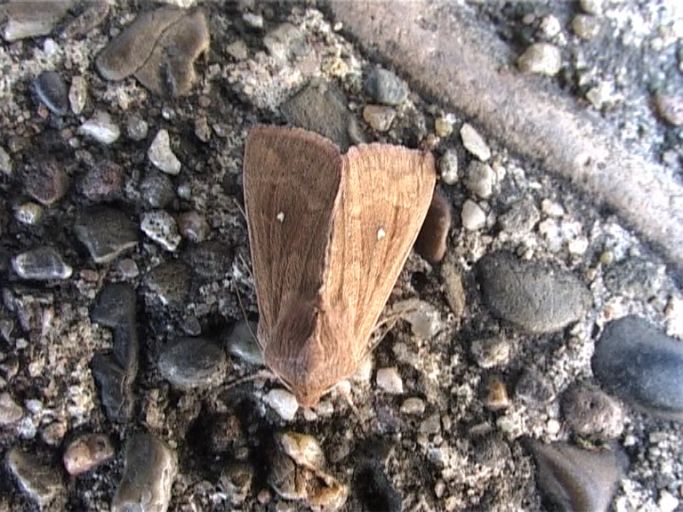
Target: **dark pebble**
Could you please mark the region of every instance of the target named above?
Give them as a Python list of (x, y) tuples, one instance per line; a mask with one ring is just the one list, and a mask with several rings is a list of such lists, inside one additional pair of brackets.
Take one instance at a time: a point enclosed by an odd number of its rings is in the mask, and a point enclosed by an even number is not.
[(185, 256), (186, 260), (196, 275), (207, 280), (216, 280), (224, 278), (230, 269), (232, 262), (232, 249), (227, 245), (218, 241), (206, 241), (193, 246), (186, 251)]
[(227, 363), (225, 352), (217, 345), (202, 338), (179, 338), (164, 345), (161, 351), (158, 363), (160, 374), (175, 387), (180, 389), (207, 388), (218, 384), (224, 379)]
[(163, 208), (169, 204), (175, 197), (175, 191), (171, 179), (165, 174), (154, 171), (147, 174), (140, 184), (140, 190), (143, 200), (147, 206), (155, 208)]
[(97, 207), (83, 212), (74, 227), (74, 231), (79, 241), (85, 245), (95, 263), (101, 264), (108, 263), (124, 252), (134, 249), (137, 245), (139, 237), (137, 227), (122, 211), (104, 207)]
[(396, 106), (400, 105), (407, 99), (408, 93), (407, 84), (391, 71), (378, 67), (373, 67), (368, 73), (364, 84), (366, 92), (377, 102), (385, 105)]
[(41, 508), (53, 507), (49, 510), (61, 510), (56, 502), (64, 495), (66, 490), (58, 469), (49, 465), (35, 456), (15, 447), (8, 451), (6, 458), (7, 466), (16, 479), (22, 491), (29, 495)]
[(146, 278), (146, 284), (150, 291), (156, 295), (164, 305), (172, 305), (174, 306), (183, 305), (188, 294), (191, 280), (190, 270), (186, 264), (178, 261), (169, 261), (159, 265), (149, 272)]
[(220, 471), (218, 484), (221, 489), (228, 497), (231, 503), (237, 505), (243, 503), (250, 494), (255, 475), (255, 471), (252, 465), (246, 462), (231, 462)]
[(230, 330), (226, 338), (226, 344), (228, 352), (232, 355), (250, 364), (257, 365), (262, 365), (264, 364), (261, 350), (255, 338), (258, 325), (254, 322), (248, 322), (243, 320), (236, 323)]
[(582, 318), (592, 303), (592, 296), (584, 284), (570, 272), (546, 264), (520, 261), (509, 253), (502, 251), (482, 257), (477, 264), (477, 275), (484, 301), (488, 307), (496, 316), (511, 322), (532, 333), (542, 333), (556, 331)]
[(37, 280), (41, 281), (58, 279), (61, 280), (68, 279), (72, 274), (72, 269), (69, 265), (65, 263), (61, 255), (54, 249), (50, 247), (39, 247), (15, 256), (12, 262), (12, 266), (16, 274), (22, 279)]
[(547, 378), (536, 370), (530, 369), (525, 369), (522, 373), (515, 387), (515, 397), (528, 406), (540, 406), (548, 403), (554, 398), (554, 393), (551, 385)]
[(441, 190), (437, 188), (434, 193), (431, 203), (422, 227), (415, 243), (415, 250), (424, 258), (431, 263), (438, 263), (444, 258), (447, 248), (447, 239), (452, 220), (452, 211), (451, 206), (448, 200)]
[(34, 80), (34, 89), (40, 101), (46, 105), (50, 111), (57, 115), (63, 115), (67, 113), (69, 105), (68, 98), (68, 89), (63, 79), (60, 74), (54, 71), (44, 71)]
[(621, 398), (629, 404), (661, 418), (683, 420), (683, 343), (668, 336), (643, 319), (635, 316), (628, 316), (609, 323), (597, 344), (592, 361), (593, 372), (604, 390)]
[(206, 219), (196, 211), (190, 211), (182, 214), (178, 220), (178, 228), (181, 235), (192, 242), (196, 243), (205, 240), (210, 231), (210, 227)]
[(69, 179), (67, 174), (58, 162), (53, 160), (46, 160), (33, 167), (29, 168), (24, 175), (24, 181), (26, 192), (37, 201), (46, 206), (50, 206), (62, 198), (67, 193), (69, 186)]
[(664, 275), (657, 264), (641, 258), (632, 257), (621, 262), (615, 264), (606, 270), (604, 277), (604, 282), (606, 286), (612, 293), (624, 295), (631, 298), (637, 298), (645, 300), (655, 295), (661, 288), (664, 279)]
[(381, 467), (377, 463), (369, 462), (361, 465), (356, 471), (354, 477), (354, 485), (359, 498), (367, 510), (378, 510), (389, 512), (401, 512), (402, 508), (402, 501), (401, 497), (392, 484)]
[(566, 424), (570, 426), (574, 432), (582, 436), (601, 438), (616, 438), (622, 433), (624, 420), (622, 408), (618, 402), (602, 391), (583, 385), (577, 385), (568, 389), (563, 395), (561, 403), (562, 414)]
[(111, 200), (120, 196), (124, 183), (124, 172), (122, 167), (114, 162), (107, 160), (102, 160), (88, 170), (81, 182), (81, 190), (85, 197), (94, 201)]
[(125, 423), (131, 417), (134, 400), (130, 386), (130, 382), (125, 371), (118, 363), (115, 359), (112, 354), (105, 354), (99, 353), (94, 355), (91, 364), (91, 369), (96, 383), (99, 389), (100, 399), (106, 415), (109, 420), (113, 422)]
[(512, 455), (508, 444), (500, 437), (494, 434), (490, 434), (474, 440), (475, 447), (474, 456), (477, 462), (493, 470), (502, 470), (511, 460)]

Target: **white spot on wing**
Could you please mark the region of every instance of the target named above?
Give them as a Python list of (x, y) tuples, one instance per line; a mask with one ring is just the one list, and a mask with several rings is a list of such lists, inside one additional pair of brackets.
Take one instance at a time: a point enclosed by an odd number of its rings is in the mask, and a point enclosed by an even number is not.
[(284, 212), (280, 211), (276, 216), (276, 219), (281, 223), (283, 223), (285, 216)]
[(385, 230), (381, 227), (380, 227), (377, 232), (377, 240), (382, 240), (384, 237), (385, 239), (386, 234)]

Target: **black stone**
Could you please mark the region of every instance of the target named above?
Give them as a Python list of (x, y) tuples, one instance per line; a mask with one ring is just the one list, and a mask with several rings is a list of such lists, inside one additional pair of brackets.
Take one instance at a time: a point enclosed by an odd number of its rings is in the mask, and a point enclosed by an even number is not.
[(139, 238), (137, 227), (123, 212), (111, 208), (101, 207), (85, 210), (74, 227), (74, 231), (79, 241), (85, 245), (95, 263), (102, 264), (110, 262), (125, 251), (134, 249), (137, 245)]
[(202, 338), (180, 338), (166, 344), (161, 351), (158, 363), (159, 373), (175, 387), (181, 389), (204, 388), (219, 384), (223, 380), (227, 364), (225, 352), (217, 345)]
[(147, 276), (146, 283), (151, 292), (156, 294), (163, 304), (176, 306), (183, 305), (189, 291), (191, 277), (189, 267), (182, 262), (174, 261), (170, 261), (161, 264), (154, 268)]
[(44, 71), (34, 80), (34, 88), (39, 100), (47, 106), (50, 111), (57, 115), (63, 115), (67, 113), (69, 104), (68, 99), (68, 89), (63, 79), (60, 74), (54, 71)]
[(367, 510), (378, 510), (389, 512), (401, 512), (402, 508), (402, 500), (400, 495), (395, 489), (383, 470), (378, 464), (370, 462), (362, 465), (357, 470), (354, 476), (354, 486), (359, 497)]
[(165, 174), (153, 171), (147, 174), (140, 184), (140, 189), (142, 197), (146, 205), (155, 208), (165, 208), (175, 197), (175, 192), (173, 184), (170, 178)]
[(92, 320), (104, 326), (114, 329), (114, 357), (117, 363), (128, 372), (130, 378), (134, 378), (137, 371), (139, 344), (137, 333), (136, 318), (136, 296), (134, 288), (130, 285), (125, 283), (108, 284), (100, 293), (92, 312)]
[(119, 365), (111, 354), (105, 354), (99, 353), (94, 355), (91, 364), (91, 368), (96, 382), (99, 388), (101, 401), (107, 417), (110, 421), (123, 423), (127, 421), (131, 416), (133, 405), (133, 397), (129, 381), (123, 368)]

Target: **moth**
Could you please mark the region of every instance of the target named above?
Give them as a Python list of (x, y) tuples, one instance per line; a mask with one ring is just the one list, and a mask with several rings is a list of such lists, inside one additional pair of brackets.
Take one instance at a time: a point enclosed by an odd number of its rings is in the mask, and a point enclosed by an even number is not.
[(430, 153), (387, 144), (374, 143), (352, 147), (344, 154), (329, 140), (312, 132), (292, 127), (258, 126), (250, 130), (246, 141), (243, 180), (246, 215), (259, 315), (256, 338), (263, 354), (265, 364), (295, 395), (301, 407), (311, 407), (338, 382), (354, 374), (370, 348), (369, 339), (422, 225), (434, 192), (436, 176), (434, 160)]

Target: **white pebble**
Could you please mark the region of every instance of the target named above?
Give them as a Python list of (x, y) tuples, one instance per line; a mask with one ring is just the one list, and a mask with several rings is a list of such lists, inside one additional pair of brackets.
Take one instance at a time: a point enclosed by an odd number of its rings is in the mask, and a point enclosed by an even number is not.
[(396, 367), (389, 367), (387, 368), (382, 368), (377, 371), (376, 380), (378, 387), (391, 394), (399, 394), (403, 393), (403, 384), (402, 379)]
[(588, 248), (589, 244), (588, 240), (584, 237), (579, 237), (569, 241), (568, 246), (568, 250), (570, 254), (577, 255), (581, 255), (585, 254), (585, 253)]
[(662, 512), (672, 512), (677, 509), (679, 504), (679, 500), (669, 492), (666, 490), (660, 491), (660, 496), (658, 502), (659, 510)]
[(294, 395), (285, 389), (273, 389), (264, 396), (265, 401), (284, 421), (292, 421), (294, 418), (299, 407), (299, 405)]
[(491, 167), (487, 164), (477, 161), (472, 161), (467, 168), (467, 175), (464, 183), (468, 190), (481, 198), (486, 199), (492, 195), (493, 189), (496, 182), (496, 175)]
[(490, 149), (483, 138), (475, 128), (468, 123), (464, 123), (460, 131), (460, 134), (464, 145), (468, 152), (469, 152), (478, 158), (482, 161), (486, 161), (491, 157), (491, 153)]
[(117, 124), (113, 122), (110, 115), (106, 112), (98, 111), (92, 118), (85, 122), (79, 127), (78, 132), (105, 145), (109, 145), (115, 142), (120, 137), (120, 130)]
[(172, 151), (170, 144), (170, 138), (167, 130), (160, 129), (149, 148), (148, 153), (149, 160), (159, 169), (167, 174), (176, 175), (180, 173), (181, 167), (181, 163)]
[(425, 410), (425, 404), (423, 400), (415, 397), (412, 397), (405, 400), (402, 404), (400, 410), (403, 414), (418, 415), (422, 415)]
[(565, 213), (564, 208), (559, 204), (555, 202), (548, 199), (543, 199), (541, 203), (541, 208), (543, 212), (548, 216), (553, 217), (562, 217)]
[(458, 180), (458, 157), (455, 150), (449, 149), (444, 154), (439, 161), (439, 168), (442, 181), (448, 185), (454, 185)]
[(181, 237), (178, 231), (177, 224), (174, 218), (168, 213), (162, 210), (148, 212), (143, 215), (141, 226), (141, 230), (150, 238), (169, 251), (175, 251), (180, 243)]
[(542, 74), (550, 76), (556, 75), (561, 70), (561, 54), (559, 48), (553, 45), (546, 43), (534, 43), (518, 58), (517, 65), (521, 71), (529, 73)]
[(463, 227), (468, 230), (473, 231), (479, 230), (486, 226), (486, 214), (482, 208), (478, 204), (473, 201), (468, 199), (464, 203), (461, 214), (461, 219)]
[(87, 83), (84, 77), (80, 76), (75, 76), (72, 80), (68, 95), (68, 97), (72, 112), (75, 114), (80, 114), (84, 109), (87, 98)]

